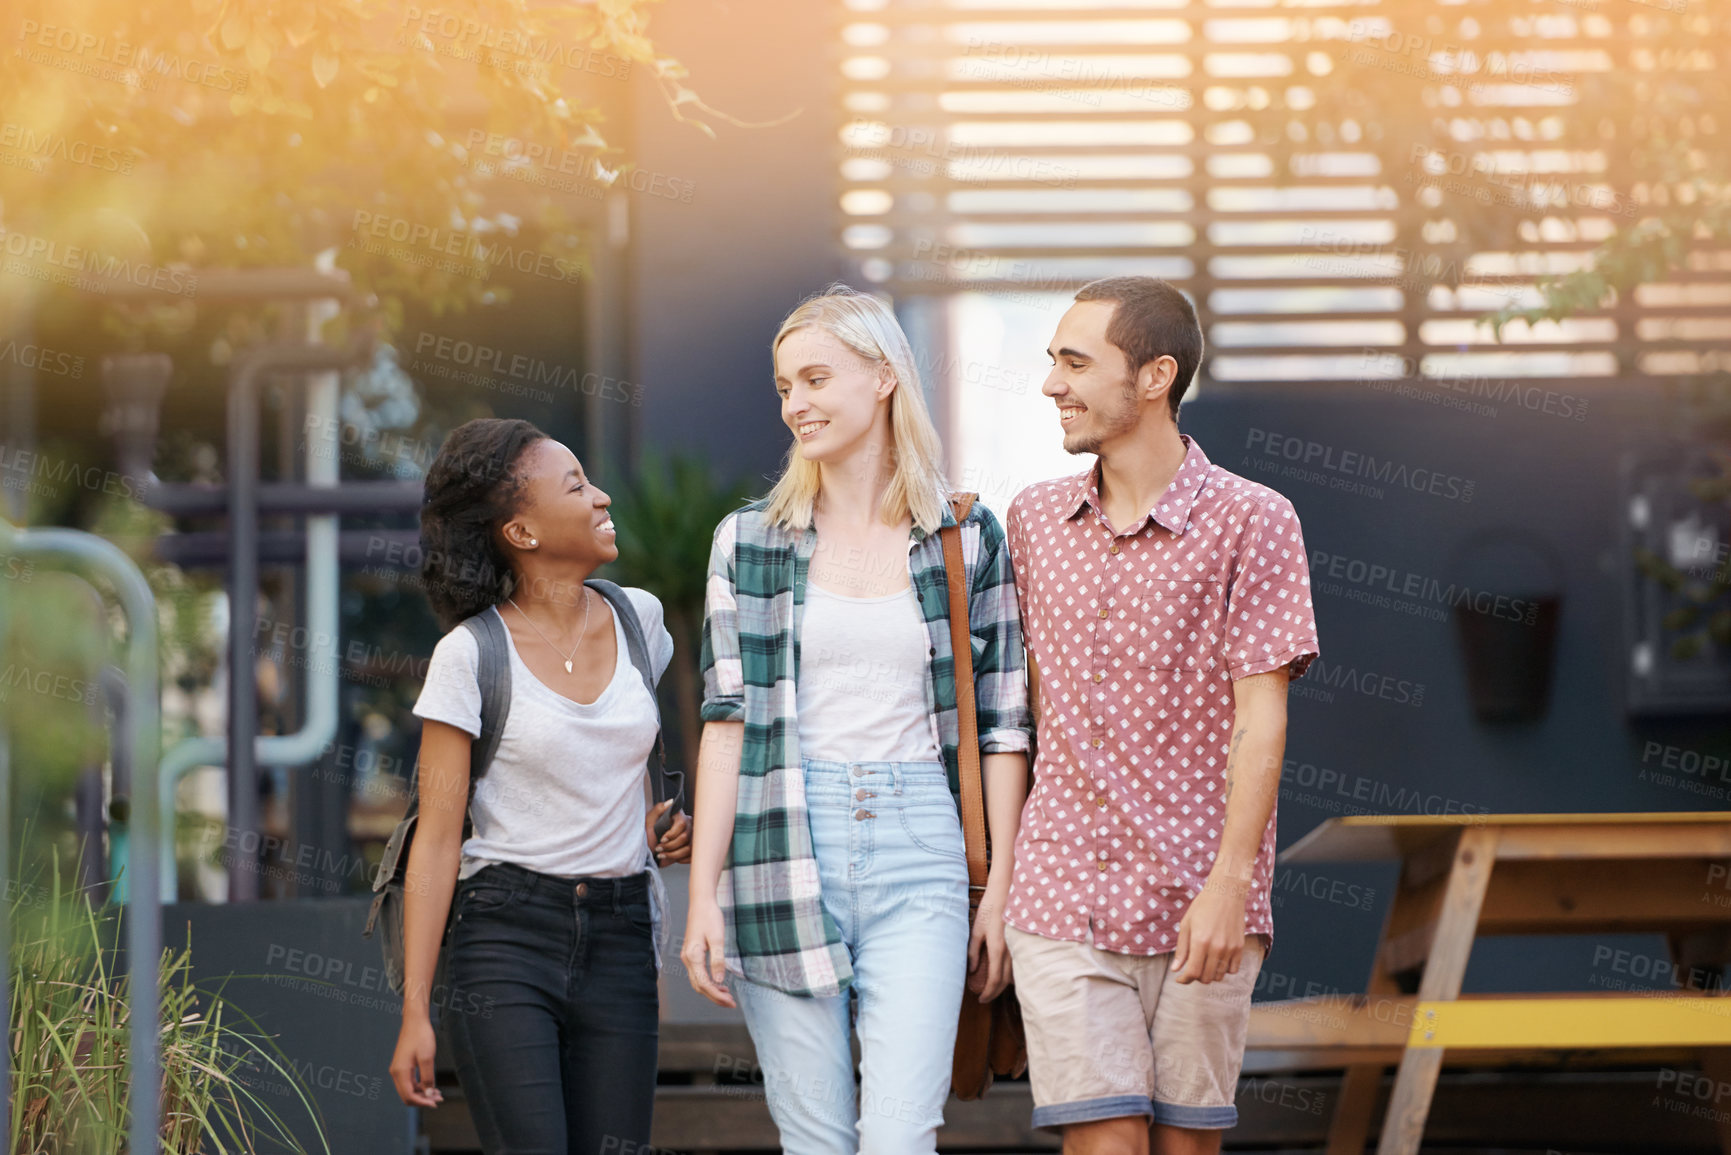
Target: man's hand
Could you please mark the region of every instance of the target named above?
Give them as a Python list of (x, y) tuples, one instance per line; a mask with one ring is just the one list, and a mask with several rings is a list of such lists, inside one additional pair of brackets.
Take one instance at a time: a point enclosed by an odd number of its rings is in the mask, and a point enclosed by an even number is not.
[(654, 850), (658, 865), (686, 862), (690, 860), (690, 824), (684, 812), (678, 812), (666, 833), (657, 842), (654, 831), (656, 821), (678, 799), (670, 799), (650, 809), (646, 819), (646, 836)]
[(1199, 981), (1205, 984), (1223, 979), (1228, 974), (1236, 974), (1240, 967), (1245, 936), (1245, 905), (1249, 889), (1248, 882), (1211, 877), (1190, 905), (1180, 923), (1178, 942), (1171, 965), (1177, 982), (1184, 984)]
[(1264, 836), (1271, 822), (1283, 764), (1289, 670), (1284, 668), (1234, 680), (1234, 717), (1223, 786), (1225, 815), (1221, 839), (1209, 877), (1180, 922), (1178, 943), (1171, 966), (1178, 981), (1210, 983), (1238, 972), (1242, 954), (1250, 879)]

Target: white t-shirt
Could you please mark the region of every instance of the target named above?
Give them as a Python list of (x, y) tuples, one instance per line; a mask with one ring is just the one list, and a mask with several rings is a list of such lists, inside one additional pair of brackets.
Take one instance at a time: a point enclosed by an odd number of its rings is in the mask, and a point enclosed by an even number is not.
[[(477, 784), (471, 808), (472, 836), (464, 842), (459, 877), (465, 879), (488, 864), (505, 861), (555, 876), (624, 876), (650, 866), (644, 780), (657, 729), (657, 708), (630, 657), (623, 627), (612, 613), (617, 650), (614, 676), (593, 704), (582, 705), (549, 688), (529, 670), (510, 641), (511, 705), (493, 762)], [(437, 642), (414, 715), (446, 723), (476, 737), (480, 730), (480, 691), (477, 679), (478, 645), (470, 630), (459, 626)], [(657, 677), (667, 668), (674, 650), (658, 599), (644, 590), (629, 587), (625, 592), (637, 610)], [(592, 608), (592, 615), (611, 611), (604, 600)]]
[(808, 581), (801, 630), (796, 706), (800, 752), (806, 758), (849, 762), (866, 761), (924, 762), (941, 760), (935, 717), (927, 702), (928, 631), (911, 586), (889, 596), (859, 597), (836, 594)]

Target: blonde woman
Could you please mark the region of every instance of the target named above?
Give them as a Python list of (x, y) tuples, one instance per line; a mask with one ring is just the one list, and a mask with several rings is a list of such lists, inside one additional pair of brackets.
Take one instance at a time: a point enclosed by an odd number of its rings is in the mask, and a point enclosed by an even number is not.
[[(1029, 727), (1018, 607), (1005, 536), (993, 514), (976, 503), (962, 524), (980, 742), (993, 856), (989, 885), (970, 939), (964, 845), (958, 814), (957, 703), (940, 528), (955, 524), (939, 462), (941, 453), (906, 337), (884, 302), (839, 285), (803, 303), (785, 320), (771, 345), (780, 417), (794, 437), (785, 470), (768, 497), (726, 517), (714, 535), (703, 638), (704, 722), (694, 813), (691, 895), (683, 957), (694, 988), (719, 1004), (742, 1008), (764, 1073), (768, 1103), (789, 1155), (915, 1155), (936, 1150), (964, 984), (985, 1002), (1010, 981), (1003, 922), (1025, 783)], [(856, 1090), (848, 1036), (852, 1017), (863, 1056)]]

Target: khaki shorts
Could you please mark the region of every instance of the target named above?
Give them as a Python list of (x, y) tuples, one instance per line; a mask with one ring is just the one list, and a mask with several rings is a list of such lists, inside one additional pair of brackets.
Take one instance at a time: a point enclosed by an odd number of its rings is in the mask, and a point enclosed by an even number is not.
[(1214, 983), (1179, 984), (1167, 976), (1173, 952), (1152, 956), (1127, 955), (1098, 949), (1089, 943), (1052, 940), (1006, 926), (1016, 992), (1021, 1005), (1028, 1043), (1035, 1127), (1055, 1130), (1074, 1124), (1142, 1114), (1158, 1124), (1197, 1129), (1224, 1129), (1237, 1125), (1236, 1086), (1242, 1064), (1253, 989), (1267, 947), (1260, 935), (1247, 935), (1239, 970)]

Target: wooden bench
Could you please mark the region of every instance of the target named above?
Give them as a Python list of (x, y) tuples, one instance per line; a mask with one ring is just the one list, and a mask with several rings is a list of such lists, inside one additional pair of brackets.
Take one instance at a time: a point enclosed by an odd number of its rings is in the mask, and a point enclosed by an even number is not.
[[(1350, 861), (1399, 861), (1400, 878), (1381, 932), (1365, 996), (1259, 1002), (1253, 1009), (1245, 1068), (1302, 1071), (1345, 1067), (1345, 1075), (1328, 1134), (1327, 1155), (1361, 1155), (1387, 1065), (1399, 1065), (1378, 1141), (1378, 1155), (1413, 1155), (1418, 1151), (1445, 1054), (1452, 1065), (1698, 1064), (1709, 1077), (1731, 1088), (1731, 1002), (1712, 976), (1731, 958), (1731, 813), (1668, 813), (1357, 816), (1329, 819), (1279, 856), (1281, 865)], [(1460, 986), (1477, 935), (1654, 931), (1667, 937), (1673, 974), (1693, 978), (1677, 990), (1462, 996)], [(1731, 1152), (1731, 1110), (1713, 1117), (1722, 1151)]]
[[(662, 1023), (653, 1146), (688, 1155), (702, 1155), (723, 1150), (779, 1151), (779, 1140), (765, 1100), (754, 1048), (744, 1025), (732, 1023)], [(972, 1102), (949, 1100), (941, 1142), (945, 1148), (1008, 1152), (1057, 1150), (1058, 1138), (1031, 1129), (1032, 1100), (1026, 1082), (1006, 1082), (995, 1085), (984, 1099)], [(422, 1126), (433, 1152), (467, 1152), (479, 1149), (468, 1107), (449, 1061), (449, 1047), (439, 1037), (437, 1081), (446, 1101), (439, 1109), (422, 1113)]]
[[(1460, 1146), (1488, 1143), (1565, 1151), (1664, 1151), (1708, 1155), (1715, 1149), (1710, 1126), (1696, 1118), (1652, 1110), (1654, 1073), (1558, 1067), (1551, 1051), (1529, 1071), (1503, 1066), (1494, 1080), (1453, 1072), (1444, 1077), (1446, 1089), (1429, 1120), (1428, 1139)], [(656, 1152), (675, 1151), (683, 1155), (779, 1151), (777, 1137), (759, 1086), (731, 1086), (713, 1080), (751, 1071), (755, 1056), (749, 1037), (739, 1024), (663, 1023), (654, 1140)], [(1324, 1144), (1342, 1083), (1338, 1072), (1290, 1074), (1292, 1054), (1270, 1049), (1248, 1053), (1238, 1091), (1239, 1125), (1225, 1136), (1226, 1149), (1318, 1149)], [(1058, 1139), (1027, 1127), (1032, 1104), (1026, 1083), (999, 1083), (983, 1101), (949, 1101), (939, 1149), (1000, 1155), (1056, 1151)], [(441, 1065), (438, 1078), (446, 1104), (420, 1116), (430, 1151), (442, 1155), (478, 1155), (479, 1147), (463, 1096), (452, 1071)], [(1623, 1052), (1624, 1057), (1651, 1068), (1690, 1062), (1689, 1051)], [(1402, 1040), (1395, 1038), (1355, 1056), (1389, 1065), (1399, 1061)], [(1338, 1015), (1338, 1001), (1319, 1001), (1318, 1013)], [(1367, 1017), (1379, 1023), (1389, 1012), (1372, 1010)], [(441, 1039), (441, 1061), (450, 1054)]]

